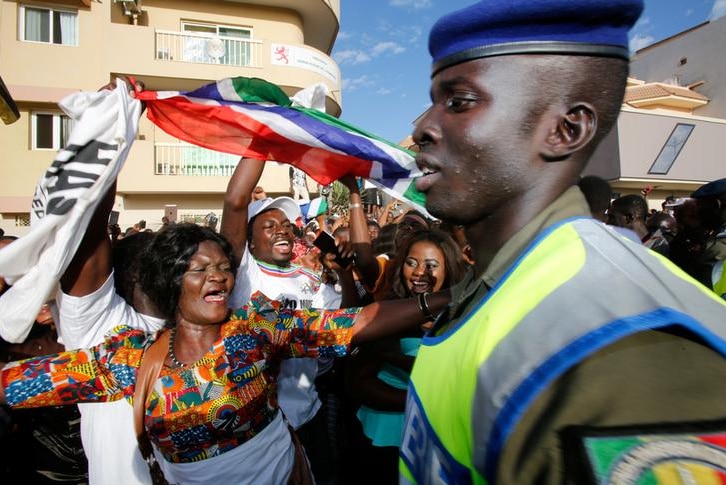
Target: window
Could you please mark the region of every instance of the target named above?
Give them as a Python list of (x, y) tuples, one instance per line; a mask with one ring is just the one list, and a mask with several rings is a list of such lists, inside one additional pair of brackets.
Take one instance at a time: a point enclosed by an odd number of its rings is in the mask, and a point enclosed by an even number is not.
[(678, 123), (665, 143), (655, 161), (650, 168), (648, 174), (658, 174), (662, 175), (667, 174), (675, 162), (682, 149), (686, 143), (695, 126), (691, 124)]
[(64, 115), (52, 113), (33, 112), (31, 116), (31, 149), (48, 149), (57, 150), (67, 145), (68, 139), (74, 124), (72, 119)]
[(78, 45), (78, 31), (77, 12), (58, 10), (48, 8), (20, 6), (20, 36), (22, 40), (27, 41), (68, 45)]
[(246, 66), (251, 64), (251, 44), (246, 41), (251, 39), (251, 29), (218, 25), (189, 23), (183, 22), (181, 31), (201, 35), (185, 39), (184, 54), (184, 60), (192, 62), (213, 63), (240, 66)]

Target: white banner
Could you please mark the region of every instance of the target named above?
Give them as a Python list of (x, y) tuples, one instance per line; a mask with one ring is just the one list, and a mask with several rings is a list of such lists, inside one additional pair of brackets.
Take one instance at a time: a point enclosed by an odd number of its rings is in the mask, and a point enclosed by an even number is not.
[(116, 178), (127, 156), (136, 134), (141, 113), (141, 102), (130, 97), (124, 82), (118, 80), (116, 89), (97, 92), (79, 92), (65, 98), (58, 104), (76, 122), (66, 147), (59, 151), (52, 164), (38, 182), (31, 206), (31, 230), (24, 236), (0, 250), (0, 273), (13, 285), (0, 299), (0, 336), (8, 342), (22, 342), (27, 336), (43, 303), (54, 296), (57, 284), (75, 254), (97, 205)]

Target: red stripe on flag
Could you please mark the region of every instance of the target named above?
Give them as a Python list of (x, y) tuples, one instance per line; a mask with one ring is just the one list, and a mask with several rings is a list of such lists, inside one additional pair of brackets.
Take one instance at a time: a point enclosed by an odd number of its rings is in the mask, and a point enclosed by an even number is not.
[(355, 157), (338, 153), (292, 141), (277, 133), (262, 123), (230, 107), (198, 104), (181, 97), (161, 99), (146, 99), (148, 118), (169, 134), (187, 142), (217, 151), (258, 159), (275, 161), (292, 164), (305, 172), (320, 184), (327, 185), (347, 174), (370, 178), (371, 162)]
[(723, 449), (726, 449), (726, 434), (721, 433), (719, 434), (711, 434), (697, 435), (699, 440), (711, 444), (715, 445)]
[[(713, 445), (718, 447), (722, 449), (726, 449), (726, 434), (722, 433), (717, 434), (713, 434), (697, 435), (698, 439), (702, 441)], [(716, 476), (722, 485), (726, 485), (726, 474), (717, 470), (713, 470)]]

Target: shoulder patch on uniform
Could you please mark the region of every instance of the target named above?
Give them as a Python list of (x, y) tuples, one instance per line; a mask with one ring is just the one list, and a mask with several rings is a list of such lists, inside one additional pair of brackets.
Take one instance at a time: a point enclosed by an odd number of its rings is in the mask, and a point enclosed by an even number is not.
[(719, 422), (683, 423), (649, 426), (597, 428), (571, 427), (563, 432), (563, 445), (566, 473), (573, 483), (592, 484), (626, 484), (641, 485), (672, 484), (726, 484), (726, 421)]

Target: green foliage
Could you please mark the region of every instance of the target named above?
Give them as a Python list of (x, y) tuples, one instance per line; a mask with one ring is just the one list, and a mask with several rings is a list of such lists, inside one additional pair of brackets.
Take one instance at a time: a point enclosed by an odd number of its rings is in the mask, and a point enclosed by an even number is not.
[(331, 186), (331, 191), (328, 197), (329, 214), (337, 214), (342, 216), (347, 214), (349, 210), (349, 191), (346, 186), (335, 180)]

